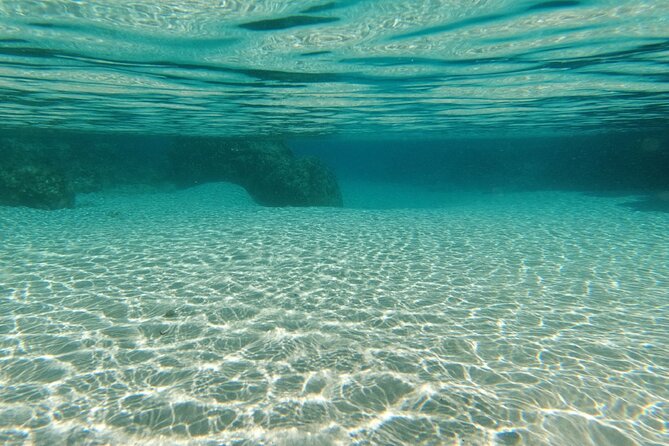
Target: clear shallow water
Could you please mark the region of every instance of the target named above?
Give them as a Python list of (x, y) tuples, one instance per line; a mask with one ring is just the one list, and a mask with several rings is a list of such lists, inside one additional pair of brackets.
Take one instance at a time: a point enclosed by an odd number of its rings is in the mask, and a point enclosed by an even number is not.
[[(48, 212), (0, 206), (0, 437), (3, 442), (149, 444), (400, 444), (657, 445), (666, 443), (669, 393), (668, 333), (669, 221), (664, 213), (636, 212), (620, 205), (630, 198), (603, 198), (570, 193), (475, 194), (428, 209), (271, 209), (256, 207), (237, 186), (208, 185), (180, 192), (143, 194), (97, 194), (80, 196), (77, 209)], [(346, 200), (359, 203), (380, 190), (345, 184)]]
[(56, 0), (0, 1), (0, 109), (5, 127), (40, 127), (89, 131), (118, 131), (148, 134), (271, 135), (329, 134), (333, 133), (451, 135), (560, 133), (666, 127), (669, 99), (667, 64), (669, 56), (669, 3), (665, 1), (614, 0), (570, 1), (507, 0), (466, 2), (448, 0), (320, 1), (270, 1), (94, 0), (83, 2)]
[[(560, 1), (294, 1), (0, 0), (0, 113), (3, 138), (33, 136), (39, 128), (59, 131), (40, 134), (56, 152), (77, 139), (64, 132), (108, 132), (90, 142), (148, 151), (168, 148), (170, 135), (290, 138), (298, 153), (319, 155), (347, 178), (342, 187), (346, 209), (272, 209), (257, 207), (239, 187), (212, 184), (182, 191), (121, 191), (78, 195), (76, 209), (49, 212), (0, 206), (0, 444), (470, 445), (659, 445), (669, 443), (669, 290), (669, 214), (633, 209), (668, 209), (663, 170), (669, 98), (669, 1)], [(644, 198), (593, 196), (563, 192), (500, 192), (548, 186), (579, 190), (644, 189)], [(117, 136), (124, 133), (168, 136), (134, 141)], [(426, 148), (414, 141), (465, 140)], [(577, 137), (595, 132), (607, 136), (579, 142)], [(474, 136), (490, 147), (467, 157), (477, 146)]]

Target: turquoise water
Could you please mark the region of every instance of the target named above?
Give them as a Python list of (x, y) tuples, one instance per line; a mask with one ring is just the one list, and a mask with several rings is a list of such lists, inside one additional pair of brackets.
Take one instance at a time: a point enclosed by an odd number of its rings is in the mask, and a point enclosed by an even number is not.
[[(0, 0), (0, 204), (0, 232), (0, 443), (50, 445), (427, 445), (656, 446), (669, 444), (669, 79), (669, 1), (400, 1)], [(344, 207), (263, 207), (241, 186), (224, 182), (177, 184), (167, 154), (205, 143), (182, 136), (283, 140), (297, 156), (316, 156), (337, 175)], [(2, 195), (19, 187), (47, 187), (53, 179), (70, 180), (77, 193), (74, 207), (49, 211), (18, 206)], [(15, 171), (45, 184), (15, 184)], [(231, 151), (251, 149), (237, 139)]]
[(18, 0), (0, 2), (0, 110), (4, 126), (24, 126), (91, 131), (233, 135), (322, 134), (341, 133), (462, 135), (598, 131), (604, 126), (618, 130), (665, 126), (669, 91), (666, 66), (669, 56), (669, 4), (665, 1), (613, 0), (567, 1), (509, 0), (465, 2), (447, 0), (235, 1)]
[[(618, 205), (629, 198), (588, 197), (578, 193), (550, 192), (444, 197), (429, 209), (265, 209), (253, 204), (239, 187), (214, 184), (176, 192), (93, 194), (83, 196), (77, 209), (47, 212), (22, 208), (0, 208), (0, 224), (8, 234), (0, 250), (0, 267), (4, 273), (0, 306), (0, 435), (9, 444), (33, 441), (39, 444), (291, 444), (403, 444), (657, 445), (667, 443), (668, 324), (669, 222), (665, 214), (636, 212)], [(356, 185), (350, 201), (373, 203), (382, 186)]]

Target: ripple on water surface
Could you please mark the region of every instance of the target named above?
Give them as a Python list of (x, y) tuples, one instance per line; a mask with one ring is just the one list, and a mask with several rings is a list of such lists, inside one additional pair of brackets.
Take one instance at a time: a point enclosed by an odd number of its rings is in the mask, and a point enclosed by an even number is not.
[(604, 128), (635, 131), (641, 128), (666, 129), (667, 64), (669, 2), (628, 0), (553, 1), (529, 0), (465, 1), (443, 0), (394, 0), (376, 1), (280, 0), (228, 1), (140, 0), (126, 1), (17, 0), (0, 2), (0, 114), (6, 127), (62, 129), (78, 131), (247, 137), (325, 134), (455, 136), (599, 132)]

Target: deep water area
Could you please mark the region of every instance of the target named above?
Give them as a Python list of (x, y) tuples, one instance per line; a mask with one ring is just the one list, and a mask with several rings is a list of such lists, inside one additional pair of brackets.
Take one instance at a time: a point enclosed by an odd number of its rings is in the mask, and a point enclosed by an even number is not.
[(0, 445), (385, 446), (665, 446), (669, 440), (669, 1), (635, 0), (542, 1), (538, 0), (218, 0), (0, 0)]

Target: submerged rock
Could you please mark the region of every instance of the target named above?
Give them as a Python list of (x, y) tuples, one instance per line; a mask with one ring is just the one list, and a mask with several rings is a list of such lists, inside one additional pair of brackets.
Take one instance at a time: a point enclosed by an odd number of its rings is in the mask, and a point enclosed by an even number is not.
[(70, 208), (74, 206), (75, 196), (66, 178), (61, 172), (46, 166), (32, 165), (25, 165), (10, 169), (0, 168), (0, 204), (15, 206), (24, 206), (42, 209), (51, 209)]
[(14, 144), (3, 144), (0, 148), (0, 205), (23, 206), (49, 210), (74, 207), (75, 195), (66, 174), (49, 160), (45, 158), (40, 151), (26, 149)]
[(155, 148), (139, 146), (140, 142), (131, 140), (125, 141), (120, 140), (108, 142), (84, 138), (70, 145), (69, 149), (65, 156), (64, 167), (75, 191), (86, 193), (121, 187), (143, 185), (153, 187), (163, 187), (164, 178), (167, 171), (165, 156), (160, 154)]
[[(269, 141), (249, 141), (211, 138), (183, 138), (155, 141), (129, 138), (107, 141), (100, 138), (55, 134), (50, 133), (16, 139), (0, 139), (0, 204), (48, 209), (55, 209), (74, 206), (75, 193), (85, 193), (134, 185), (161, 187), (174, 183), (178, 186), (185, 187), (211, 182), (230, 182), (242, 186), (257, 203), (266, 206), (342, 206), (342, 198), (334, 175), (316, 158), (296, 158), (288, 147), (281, 142)], [(141, 140), (147, 142), (146, 147), (140, 145)]]
[(225, 181), (238, 184), (245, 188), (258, 204), (269, 206), (342, 206), (342, 197), (334, 175), (319, 160), (312, 158), (296, 158), (284, 143), (272, 141), (249, 141), (197, 138), (179, 139), (170, 153), (170, 158), (173, 180), (181, 186), (186, 187), (206, 182)]

